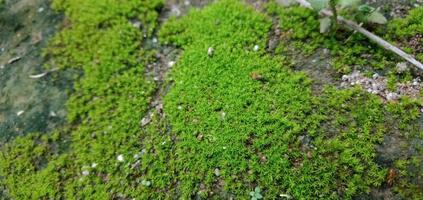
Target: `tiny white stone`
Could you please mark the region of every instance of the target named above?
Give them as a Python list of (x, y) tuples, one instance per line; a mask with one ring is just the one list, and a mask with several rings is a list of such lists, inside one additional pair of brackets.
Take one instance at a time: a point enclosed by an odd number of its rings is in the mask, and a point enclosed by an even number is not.
[(254, 47), (254, 51), (258, 51), (259, 49), (259, 45), (255, 45)]
[(214, 51), (215, 50), (211, 47), (209, 47), (207, 52), (208, 56), (212, 56)]
[(373, 76), (373, 79), (376, 79), (380, 76), (378, 75), (380, 74), (377, 73), (373, 74), (372, 78)]
[(142, 27), (141, 26), (141, 22), (137, 20), (132, 22), (133, 27), (138, 28)]
[(21, 116), (25, 111), (21, 110), (17, 112), (17, 116)]
[(91, 167), (94, 168), (96, 168), (97, 164), (98, 163), (92, 163)]
[(57, 115), (54, 111), (50, 111), (50, 114), (48, 114), (52, 117), (56, 117)]
[(86, 176), (89, 175), (90, 172), (88, 170), (84, 170), (83, 172), (82, 170), (82, 175)]
[(175, 63), (175, 61), (170, 61), (169, 63), (168, 61), (168, 66), (171, 67), (173, 67)]
[(4, 65), (0, 65), (0, 69), (4, 69), (6, 67)]
[(225, 119), (226, 113), (225, 112), (221, 112), (221, 118), (224, 119)]
[(214, 173), (216, 176), (220, 176), (220, 171), (217, 167), (214, 171)]
[(344, 81), (348, 80), (349, 76), (345, 75), (343, 75), (341, 79)]
[(124, 160), (124, 158), (122, 154), (121, 154), (117, 156), (117, 160), (120, 162), (123, 162)]
[(44, 10), (43, 6), (42, 8), (41, 6), (38, 10), (39, 13), (43, 12)]
[(189, 6), (190, 5), (190, 1), (187, 0), (184, 2), (185, 6)]
[(397, 99), (398, 97), (398, 95), (394, 93), (390, 92), (386, 95), (386, 98), (388, 101)]
[(155, 36), (152, 40), (153, 43), (157, 43), (158, 41), (158, 40)]

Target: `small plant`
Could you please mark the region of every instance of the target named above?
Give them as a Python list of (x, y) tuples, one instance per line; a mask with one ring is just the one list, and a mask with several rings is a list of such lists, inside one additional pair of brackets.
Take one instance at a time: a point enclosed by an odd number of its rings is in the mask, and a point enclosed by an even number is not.
[(388, 20), (380, 13), (378, 8), (375, 8), (366, 4), (363, 4), (361, 0), (310, 0), (310, 3), (314, 10), (319, 12), (325, 9), (328, 9), (332, 11), (333, 15), (332, 17), (324, 17), (320, 19), (320, 33), (326, 33), (332, 29), (332, 31), (336, 32), (338, 28), (338, 23), (337, 21), (338, 13), (342, 13), (343, 15), (348, 16), (360, 22), (368, 23), (381, 24), (385, 24)]
[(261, 192), (261, 190), (259, 186), (258, 185), (255, 189), (255, 190), (250, 192), (251, 200), (256, 200), (261, 199), (264, 197), (260, 194)]

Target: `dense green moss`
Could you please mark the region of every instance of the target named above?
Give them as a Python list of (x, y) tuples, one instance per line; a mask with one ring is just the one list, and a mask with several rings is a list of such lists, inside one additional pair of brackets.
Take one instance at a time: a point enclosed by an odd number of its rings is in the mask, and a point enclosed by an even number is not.
[[(6, 194), (16, 199), (63, 198), (112, 198), (120, 195), (140, 195), (143, 191), (130, 186), (130, 182), (121, 183), (123, 178), (128, 176), (128, 166), (117, 162), (116, 157), (123, 153), (126, 161), (130, 159), (127, 154), (131, 152), (138, 152), (141, 129), (139, 125), (142, 115), (146, 112), (154, 84), (144, 77), (144, 65), (149, 59), (148, 54), (141, 50), (142, 37), (151, 34), (157, 23), (158, 10), (162, 4), (162, 0), (135, 1), (131, 0), (120, 1), (114, 0), (73, 0), (67, 1), (55, 0), (53, 6), (65, 12), (66, 17), (64, 30), (52, 40), (45, 54), (51, 58), (51, 67), (68, 68), (76, 68), (82, 70), (84, 74), (74, 86), (74, 92), (68, 103), (68, 116), (70, 129), (63, 130), (64, 140), (70, 140), (70, 144), (66, 145), (57, 144), (54, 134), (42, 136), (33, 135), (17, 139), (3, 148), (0, 159), (2, 183), (6, 190)], [(130, 23), (138, 19), (142, 25), (141, 31)], [(56, 153), (57, 146), (64, 146), (60, 154)]]
[[(234, 196), (248, 198), (248, 192), (258, 186), (263, 190), (262, 194), (268, 198), (275, 198), (281, 193), (287, 193), (295, 198), (349, 198), (361, 192), (368, 192), (370, 186), (378, 186), (383, 182), (386, 171), (374, 163), (375, 145), (381, 141), (385, 132), (384, 104), (377, 97), (366, 94), (358, 89), (339, 91), (333, 88), (327, 88), (322, 96), (316, 97), (311, 96), (310, 80), (302, 74), (295, 73), (288, 70), (283, 59), (266, 56), (263, 49), (271, 23), (269, 19), (233, 1), (223, 1), (200, 11), (195, 11), (180, 20), (170, 20), (161, 31), (161, 35), (167, 43), (178, 45), (185, 50), (172, 75), (175, 84), (166, 98), (165, 107), (176, 138), (176, 169), (179, 173), (177, 178), (183, 196)], [(313, 14), (296, 7), (293, 15), (282, 16), (296, 18), (305, 23), (314, 23)], [(292, 36), (296, 39), (310, 39), (306, 36), (294, 32)], [(283, 20), (281, 26), (285, 29), (294, 29), (299, 26), (288, 27)], [(210, 46), (214, 49), (213, 55), (208, 55), (207, 51)], [(252, 50), (255, 45), (262, 48), (258, 51)], [(315, 34), (311, 31), (301, 30), (310, 34)]]
[(404, 18), (400, 18), (392, 20), (388, 25), (388, 30), (386, 36), (388, 38), (399, 43), (400, 46), (410, 53), (416, 55), (417, 59), (421, 61), (423, 60), (423, 41), (422, 37), (423, 31), (423, 7), (418, 7), (411, 10), (408, 16)]
[[(164, 113), (153, 112), (150, 124), (141, 128), (140, 121), (146, 114), (154, 86), (144, 75), (144, 63), (150, 59), (150, 53), (141, 49), (143, 34), (149, 35), (155, 27), (158, 15), (156, 10), (163, 4), (158, 0), (139, 1), (95, 0), (55, 0), (54, 5), (65, 12), (69, 21), (66, 27), (52, 42), (46, 53), (51, 59), (51, 67), (80, 69), (85, 73), (75, 85), (75, 91), (68, 103), (68, 128), (46, 135), (33, 134), (18, 138), (2, 148), (0, 155), (0, 183), (6, 195), (16, 199), (60, 198), (77, 199), (137, 198), (142, 199), (238, 198), (247, 200), (250, 191), (259, 186), (263, 197), (272, 199), (284, 193), (298, 199), (350, 199), (357, 195), (369, 192), (371, 186), (380, 186), (384, 181), (387, 170), (375, 163), (375, 147), (389, 131), (388, 123), (400, 119), (400, 130), (411, 130), (405, 124), (418, 118), (417, 102), (404, 100), (386, 106), (379, 98), (355, 88), (346, 91), (327, 86), (320, 95), (314, 97), (311, 88), (313, 81), (304, 74), (289, 70), (290, 57), (268, 55), (265, 50), (272, 23), (269, 17), (236, 0), (219, 1), (201, 10), (194, 10), (180, 19), (171, 18), (158, 33), (163, 43), (184, 49), (168, 80), (172, 87), (164, 99)], [(319, 35), (316, 15), (301, 8), (282, 9), (270, 3), (269, 12), (281, 17), (281, 28), (290, 34), (296, 47), (304, 46), (308, 53), (324, 44), (333, 49), (340, 49), (340, 61), (352, 55), (356, 62), (361, 60), (355, 56), (362, 53), (360, 45), (351, 52), (333, 39)], [(142, 31), (133, 27), (131, 22), (136, 18), (141, 21)], [(287, 48), (292, 44), (284, 40), (279, 49)]]

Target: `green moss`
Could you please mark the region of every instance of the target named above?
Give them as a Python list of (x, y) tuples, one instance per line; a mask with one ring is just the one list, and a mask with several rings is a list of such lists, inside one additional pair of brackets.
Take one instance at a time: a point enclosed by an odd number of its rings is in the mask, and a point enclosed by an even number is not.
[[(128, 176), (130, 166), (126, 165), (133, 157), (129, 154), (138, 152), (141, 129), (139, 125), (142, 117), (147, 110), (154, 84), (144, 76), (144, 64), (149, 61), (149, 54), (140, 49), (145, 34), (149, 36), (156, 25), (158, 15), (157, 11), (162, 4), (161, 0), (136, 1), (132, 0), (119, 1), (115, 0), (73, 0), (69, 1), (55, 0), (52, 5), (66, 13), (65, 28), (52, 40), (45, 54), (51, 58), (51, 67), (68, 68), (76, 68), (82, 70), (84, 75), (74, 84), (74, 92), (67, 104), (68, 111), (69, 127), (64, 133), (70, 144), (58, 146), (64, 149), (57, 156), (50, 143), (38, 142), (38, 137), (51, 139), (56, 138), (53, 134), (42, 136), (29, 136), (17, 139), (3, 148), (0, 162), (2, 170), (0, 176), (4, 178), (0, 183), (6, 188), (6, 192), (11, 198), (20, 199), (58, 198), (78, 199), (93, 198), (100, 199), (113, 198), (121, 194), (128, 196), (140, 196), (144, 190), (139, 190), (129, 181), (122, 185), (123, 179)], [(135, 28), (130, 22), (136, 19), (142, 22), (142, 30)], [(124, 155), (125, 163), (119, 163), (116, 158), (120, 154)]]
[[(359, 193), (368, 192), (370, 186), (380, 186), (387, 172), (374, 162), (376, 144), (382, 141), (385, 121), (383, 103), (377, 97), (366, 94), (358, 89), (339, 91), (333, 88), (327, 88), (322, 96), (313, 97), (311, 93), (310, 80), (302, 74), (292, 72), (284, 66), (287, 62), (276, 57), (268, 57), (263, 50), (253, 51), (254, 44), (264, 48), (271, 23), (269, 19), (234, 1), (223, 1), (200, 11), (195, 11), (180, 20), (172, 20), (165, 25), (160, 33), (165, 42), (178, 45), (185, 50), (172, 74), (175, 83), (165, 100), (165, 108), (177, 141), (175, 145), (177, 180), (179, 189), (185, 198), (196, 196), (209, 197), (218, 196), (225, 197), (232, 196), (248, 198), (248, 193), (257, 186), (263, 189), (264, 198), (275, 198), (282, 193), (287, 193), (297, 199), (312, 198), (350, 198)], [(212, 57), (206, 53), (209, 47), (215, 49)], [(297, 15), (308, 11), (295, 8)], [(306, 38), (299, 34), (292, 36), (298, 39)], [(257, 73), (262, 78), (256, 81)], [(219, 169), (219, 177), (214, 173)], [(286, 28), (283, 21), (281, 27)]]
[(409, 43), (414, 36), (415, 38), (418, 34), (422, 35), (423, 31), (423, 21), (421, 20), (423, 17), (423, 7), (417, 7), (410, 11), (408, 16), (404, 18), (398, 18), (391, 21), (388, 25), (385, 37), (395, 42), (395, 41), (408, 52), (412, 53), (416, 56), (418, 60), (423, 61), (423, 51), (422, 40), (416, 41), (418, 46), (417, 46), (420, 50), (412, 48)]
[[(219, 1), (201, 10), (194, 10), (180, 19), (171, 18), (158, 33), (163, 43), (176, 45), (184, 50), (168, 79), (172, 87), (164, 99), (164, 113), (153, 112), (150, 124), (142, 128), (139, 121), (146, 115), (155, 85), (144, 76), (144, 65), (152, 54), (141, 49), (143, 34), (150, 34), (155, 26), (161, 1), (73, 0), (64, 1), (56, 0), (54, 5), (65, 12), (70, 23), (52, 42), (46, 53), (52, 60), (52, 67), (81, 69), (84, 74), (75, 85), (75, 90), (68, 104), (68, 128), (43, 136), (36, 134), (20, 137), (0, 149), (0, 185), (12, 199), (60, 198), (71, 199), (109, 199), (128, 198), (151, 199), (232, 198), (248, 199), (250, 191), (259, 186), (265, 199), (277, 198), (281, 194), (287, 194), (297, 199), (350, 199), (384, 183), (386, 170), (375, 163), (375, 146), (382, 142), (392, 115), (394, 119), (403, 119), (401, 130), (410, 130), (404, 125), (418, 117), (418, 103), (405, 100), (386, 106), (380, 99), (357, 88), (342, 90), (327, 86), (319, 96), (312, 96), (311, 81), (305, 74), (291, 71), (287, 59), (282, 56), (271, 56), (264, 52), (272, 22), (269, 17), (236, 0)], [(300, 8), (285, 9), (274, 7), (272, 13), (280, 15), (282, 28), (291, 34), (295, 46), (318, 41), (305, 47), (310, 52), (323, 44), (342, 51), (340, 59), (346, 59), (346, 55), (355, 57), (362, 53), (360, 44), (349, 52), (335, 41), (314, 32), (318, 25), (314, 14)], [(129, 22), (139, 17), (144, 30), (135, 29)], [(417, 163), (418, 159), (414, 158), (404, 162)], [(282, 53), (287, 48), (282, 46), (278, 48)], [(281, 45), (289, 46), (288, 40)]]
[[(346, 29), (338, 31), (335, 36), (331, 35), (324, 35), (319, 33), (319, 23), (317, 13), (308, 9), (300, 7), (290, 7), (286, 8), (278, 6), (276, 3), (272, 2), (267, 5), (267, 12), (273, 16), (277, 16), (280, 20), (280, 24), (286, 44), (288, 49), (293, 49), (298, 52), (306, 55), (311, 53), (318, 48), (325, 48), (331, 50), (332, 67), (339, 73), (349, 73), (353, 70), (375, 70), (387, 73), (394, 71), (396, 63), (400, 61), (398, 57), (371, 42), (363, 36)], [(376, 30), (383, 29), (383, 27), (376, 27)]]

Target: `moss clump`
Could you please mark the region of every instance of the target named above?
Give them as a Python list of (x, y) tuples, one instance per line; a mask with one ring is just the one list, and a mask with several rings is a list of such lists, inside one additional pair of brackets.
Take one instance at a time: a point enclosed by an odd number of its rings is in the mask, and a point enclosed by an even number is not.
[[(272, 15), (280, 18), (280, 28), (284, 31), (283, 38), (288, 45), (284, 51), (294, 50), (304, 54), (309, 54), (318, 48), (325, 48), (331, 50), (332, 67), (339, 73), (349, 73), (353, 70), (365, 70), (378, 71), (386, 73), (391, 73), (395, 72), (395, 66), (399, 59), (398, 57), (376, 45), (360, 34), (354, 34), (350, 31), (346, 30), (339, 30), (335, 36), (331, 35), (324, 35), (319, 33), (319, 18), (316, 12), (302, 7), (292, 7), (286, 8), (278, 6), (276, 3), (272, 2), (267, 5), (267, 12)], [(377, 29), (383, 27), (377, 27)]]
[[(69, 128), (62, 133), (71, 143), (63, 146), (58, 156), (52, 148), (56, 147), (49, 142), (54, 136), (30, 136), (17, 139), (3, 148), (0, 158), (1, 170), (1, 183), (7, 195), (15, 199), (34, 199), (55, 198), (80, 199), (91, 198), (100, 199), (141, 196), (145, 193), (141, 186), (133, 185), (133, 180), (122, 181), (128, 176), (130, 166), (126, 165), (134, 158), (129, 154), (138, 152), (140, 148), (139, 143), (141, 131), (139, 124), (143, 114), (147, 111), (149, 101), (154, 85), (144, 77), (144, 65), (149, 59), (148, 54), (140, 49), (145, 34), (149, 35), (156, 26), (159, 8), (162, 4), (161, 0), (138, 1), (134, 0), (55, 0), (52, 5), (66, 14), (64, 30), (55, 37), (46, 51), (46, 55), (50, 57), (52, 67), (81, 69), (84, 75), (75, 83), (73, 95), (68, 102), (68, 110)], [(142, 30), (138, 29), (130, 23), (138, 19), (142, 25)], [(120, 162), (115, 158), (122, 153), (125, 162)]]
[(388, 25), (388, 29), (387, 33), (385, 37), (391, 39), (392, 41), (396, 41), (407, 51), (412, 54), (416, 55), (417, 59), (421, 61), (423, 60), (423, 17), (423, 7), (418, 7), (411, 10), (408, 16), (404, 18), (400, 18), (392, 20)]
[[(177, 186), (183, 197), (228, 197), (232, 196), (248, 198), (248, 193), (257, 186), (263, 189), (262, 194), (267, 198), (275, 198), (282, 193), (286, 193), (297, 199), (308, 198), (318, 198), (331, 199), (344, 198), (348, 199), (359, 193), (368, 192), (371, 186), (380, 186), (387, 172), (374, 162), (375, 152), (375, 145), (381, 141), (385, 132), (384, 106), (381, 100), (358, 89), (339, 91), (333, 88), (327, 88), (322, 96), (313, 97), (310, 86), (311, 82), (304, 74), (292, 72), (284, 66), (287, 62), (282, 59), (266, 55), (264, 51), (267, 36), (271, 23), (268, 18), (235, 1), (222, 1), (200, 11), (194, 11), (180, 20), (172, 20), (164, 25), (160, 33), (165, 42), (180, 46), (185, 50), (172, 74), (175, 83), (165, 100), (165, 108), (175, 136), (175, 169)], [(253, 51), (255, 44), (262, 48), (257, 51)], [(211, 46), (214, 50), (210, 56), (207, 51)], [(304, 38), (301, 34), (294, 37)], [(297, 13), (304, 13), (299, 9)]]
[[(357, 88), (342, 91), (328, 86), (320, 96), (312, 96), (311, 81), (305, 74), (291, 71), (285, 58), (268, 56), (264, 50), (272, 20), (237, 0), (219, 1), (202, 10), (194, 10), (181, 19), (170, 19), (159, 32), (163, 42), (181, 47), (184, 51), (168, 80), (174, 83), (164, 100), (165, 118), (159, 118), (164, 113), (154, 112), (150, 124), (141, 129), (140, 122), (146, 111), (153, 86), (144, 76), (143, 63), (148, 55), (140, 49), (142, 33), (130, 24), (134, 16), (157, 16), (156, 9), (161, 3), (157, 1), (94, 1), (71, 0), (55, 2), (69, 17), (71, 24), (53, 41), (48, 53), (58, 67), (83, 69), (84, 75), (75, 86), (75, 91), (68, 104), (70, 128), (48, 136), (31, 135), (19, 138), (2, 148), (0, 156), (0, 182), (9, 197), (20, 199), (55, 198), (78, 199), (138, 198), (143, 199), (237, 198), (248, 199), (250, 191), (259, 186), (264, 198), (277, 198), (282, 193), (298, 199), (350, 199), (359, 194), (369, 192), (371, 186), (381, 186), (387, 171), (375, 163), (375, 145), (381, 142), (386, 130), (387, 116), (395, 112), (401, 117), (407, 115), (414, 119), (406, 109), (395, 110), (387, 108), (380, 99)], [(145, 24), (154, 24), (153, 20), (141, 21)], [(314, 23), (310, 14), (308, 22)], [(299, 35), (298, 39), (307, 37)]]

